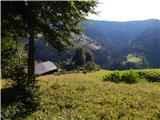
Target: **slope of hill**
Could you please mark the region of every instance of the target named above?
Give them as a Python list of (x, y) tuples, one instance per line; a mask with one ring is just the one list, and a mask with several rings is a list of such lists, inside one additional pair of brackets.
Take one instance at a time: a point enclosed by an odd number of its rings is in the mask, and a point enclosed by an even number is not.
[(131, 43), (131, 45), (134, 51), (140, 54), (145, 56), (149, 63), (149, 67), (156, 68), (160, 68), (160, 21), (156, 21), (158, 22), (151, 27), (152, 28), (147, 29), (143, 32), (136, 38)]
[[(40, 61), (46, 61), (48, 60), (56, 62), (62, 61), (66, 61), (67, 59), (71, 59), (74, 53), (76, 47), (79, 46), (84, 47), (86, 50), (95, 51), (103, 50), (103, 47), (99, 43), (83, 34), (80, 36), (74, 41), (73, 46), (69, 46), (67, 51), (62, 52), (60, 53), (55, 49), (51, 46), (49, 45), (45, 45), (45, 42), (43, 38), (41, 37), (35, 40), (35, 60)], [(24, 39), (23, 41), (25, 45), (26, 49), (28, 49), (28, 39)]]
[[(84, 33), (80, 37), (75, 40), (73, 47), (70, 47), (69, 50), (64, 53), (62, 53), (58, 54), (58, 52), (50, 46), (45, 46), (43, 42), (43, 39), (39, 39), (35, 41), (36, 52), (35, 55), (36, 60), (44, 61), (48, 60), (55, 61), (66, 61), (67, 59), (71, 59), (74, 53), (74, 47), (79, 46), (81, 46), (87, 49), (87, 50), (91, 50), (94, 54), (95, 60), (97, 64), (101, 65), (102, 68), (107, 69), (126, 69), (131, 68), (138, 65), (134, 65), (135, 63), (131, 66), (126, 67), (122, 66), (122, 62), (124, 62), (128, 54), (135, 54), (139, 56), (141, 56), (146, 60), (148, 64), (145, 68), (147, 67), (152, 68), (159, 68), (160, 66), (160, 21), (155, 19), (149, 19), (151, 20), (138, 21), (120, 22), (104, 21), (88, 20), (88, 22), (82, 22), (81, 24), (84, 28)], [(135, 68), (144, 68), (144, 66), (139, 66)]]
[[(116, 63), (121, 64), (129, 53), (130, 54), (135, 53), (139, 55), (144, 57), (148, 62), (149, 63), (148, 67), (153, 68), (159, 68), (160, 66), (159, 58), (160, 54), (160, 27), (160, 21), (155, 19), (149, 19), (151, 20), (137, 21), (121, 22), (101, 21), (89, 20), (89, 22), (83, 22), (82, 24), (85, 28), (85, 34), (91, 38), (102, 44), (102, 45), (112, 56), (113, 61), (119, 61)], [(116, 62), (115, 62), (111, 65), (113, 66)]]
[[(85, 74), (81, 73), (76, 73), (60, 75), (61, 76), (50, 75), (38, 77), (38, 82), (40, 86), (41, 96), (41, 102), (39, 110), (29, 115), (25, 118), (18, 118), (25, 120), (33, 120), (37, 119), (44, 120), (78, 120), (76, 119), (83, 120), (101, 120), (99, 119), (106, 120), (110, 119), (119, 120), (129, 119), (136, 120), (145, 120), (149, 119), (158, 120), (160, 116), (160, 83), (151, 83), (145, 82), (135, 84), (115, 83), (102, 81), (103, 76), (113, 71), (109, 71), (102, 70), (100, 71)], [(7, 116), (7, 112), (11, 113), (13, 108), (14, 110), (13, 114), (17, 113), (16, 106), (14, 107), (10, 107), (9, 111), (5, 111)], [(6, 81), (2, 81), (2, 89), (5, 89), (6, 85), (10, 85), (8, 83), (4, 84), (3, 82), (8, 82)], [(3, 110), (3, 105), (2, 108)]]
[(106, 44), (109, 44), (116, 45), (116, 46), (132, 40), (140, 33), (147, 29), (148, 28), (152, 27), (157, 21), (158, 20), (151, 19), (150, 20), (138, 21), (121, 22), (103, 21), (90, 20), (87, 22), (83, 22), (82, 25), (83, 26), (85, 27), (85, 34), (90, 37), (93, 38), (101, 43), (106, 42), (110, 42)]

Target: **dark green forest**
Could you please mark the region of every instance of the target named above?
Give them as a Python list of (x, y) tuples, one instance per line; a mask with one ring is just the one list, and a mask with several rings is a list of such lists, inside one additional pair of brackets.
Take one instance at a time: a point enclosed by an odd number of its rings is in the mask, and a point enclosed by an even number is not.
[[(77, 36), (77, 38), (75, 38), (74, 45), (73, 47), (69, 47), (67, 51), (62, 53), (60, 57), (57, 51), (49, 46), (44, 46), (43, 42), (43, 38), (40, 38), (35, 41), (35, 45), (37, 49), (35, 55), (37, 61), (43, 61), (50, 60), (55, 62), (60, 61), (66, 62), (73, 57), (76, 46), (81, 46), (85, 48), (85, 49), (93, 52), (95, 60), (96, 63), (102, 67), (100, 68), (107, 69), (128, 69), (155, 68), (159, 68), (160, 66), (160, 20), (151, 19), (150, 20), (138, 21), (122, 22), (100, 21), (88, 20), (84, 22), (80, 23), (82, 24), (80, 25), (84, 27), (84, 32), (81, 36)], [(142, 58), (145, 63), (141, 62), (140, 63), (127, 61), (127, 57), (129, 54), (133, 54), (134, 56), (138, 56)], [(48, 53), (46, 57), (45, 53), (46, 52)], [(39, 50), (43, 49), (45, 52)], [(27, 43), (25, 42), (25, 43), (27, 47)]]

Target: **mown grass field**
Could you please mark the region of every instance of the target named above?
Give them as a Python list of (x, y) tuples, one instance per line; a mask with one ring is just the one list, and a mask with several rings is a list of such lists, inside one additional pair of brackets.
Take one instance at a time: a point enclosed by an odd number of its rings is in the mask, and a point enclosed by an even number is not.
[[(103, 81), (103, 77), (107, 74), (113, 72), (111, 71), (101, 70), (99, 71), (85, 74), (81, 73), (74, 73), (66, 74), (58, 76), (53, 75), (49, 75), (38, 77), (38, 83), (40, 86), (41, 98), (40, 109), (25, 118), (25, 120), (156, 120), (160, 119), (160, 83), (139, 82), (135, 84), (115, 83)], [(2, 82), (2, 89), (10, 85), (8, 82)], [(158, 69), (154, 71), (159, 71)]]

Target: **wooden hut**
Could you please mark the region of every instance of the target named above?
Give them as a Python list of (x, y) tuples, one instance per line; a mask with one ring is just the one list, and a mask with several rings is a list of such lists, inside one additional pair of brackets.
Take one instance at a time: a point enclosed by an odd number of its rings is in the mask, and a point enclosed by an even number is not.
[(39, 75), (37, 76), (41, 75), (48, 74), (53, 74), (53, 73), (58, 71), (58, 70), (57, 66), (53, 63), (49, 61), (44, 62), (40, 63), (35, 66), (35, 75)]

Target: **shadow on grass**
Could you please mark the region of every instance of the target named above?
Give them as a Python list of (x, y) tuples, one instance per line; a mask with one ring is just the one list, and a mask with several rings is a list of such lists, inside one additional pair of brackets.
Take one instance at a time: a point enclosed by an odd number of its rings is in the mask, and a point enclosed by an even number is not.
[(13, 88), (9, 88), (1, 89), (1, 104), (4, 108), (5, 107), (13, 103), (17, 100), (18, 94), (18, 90), (17, 92), (16, 87), (11, 87)]
[(2, 120), (9, 119), (13, 119), (24, 118), (35, 111), (36, 110), (38, 105), (38, 100), (37, 102), (34, 95), (34, 91), (33, 93), (32, 89), (26, 89), (25, 87), (13, 86), (9, 88), (7, 88), (1, 89), (1, 102), (2, 112), (1, 116)]

